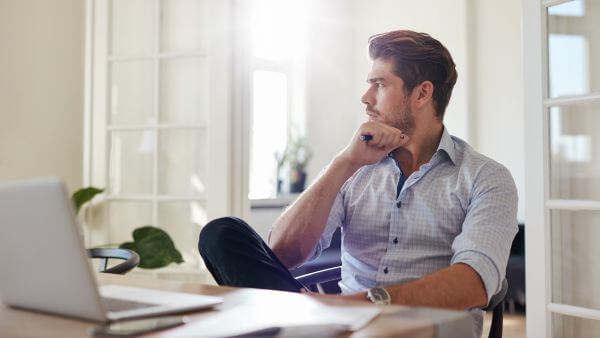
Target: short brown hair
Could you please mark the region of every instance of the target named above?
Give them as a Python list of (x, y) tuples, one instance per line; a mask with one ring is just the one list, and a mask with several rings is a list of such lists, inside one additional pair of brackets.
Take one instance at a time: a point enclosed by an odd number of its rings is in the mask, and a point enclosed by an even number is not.
[(399, 30), (371, 36), (369, 40), (369, 56), (374, 60), (378, 58), (391, 59), (395, 62), (394, 72), (403, 80), (406, 92), (410, 93), (416, 86), (424, 81), (431, 81), (434, 87), (433, 100), (436, 116), (442, 121), (444, 113), (450, 99), (452, 91), (457, 79), (455, 64), (448, 50), (437, 40), (427, 34), (406, 30)]

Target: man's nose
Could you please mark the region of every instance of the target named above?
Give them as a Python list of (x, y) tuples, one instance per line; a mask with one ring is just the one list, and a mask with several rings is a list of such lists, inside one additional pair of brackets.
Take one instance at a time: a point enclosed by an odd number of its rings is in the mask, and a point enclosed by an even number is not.
[(372, 93), (371, 95), (371, 89), (369, 88), (363, 95), (361, 98), (361, 102), (366, 105), (371, 106), (373, 106), (374, 105)]

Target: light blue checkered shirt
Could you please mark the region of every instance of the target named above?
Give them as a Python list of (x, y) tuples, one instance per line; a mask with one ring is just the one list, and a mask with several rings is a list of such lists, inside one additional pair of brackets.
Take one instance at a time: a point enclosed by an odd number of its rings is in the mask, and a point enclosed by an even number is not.
[[(466, 263), (478, 272), (484, 283), (489, 298), (500, 290), (505, 274), (511, 243), (518, 230), (517, 221), (517, 191), (510, 172), (502, 165), (474, 151), (466, 142), (449, 134), (445, 128), (437, 150), (429, 162), (423, 165), (407, 178), (397, 198), (397, 187), (402, 172), (393, 157), (387, 157), (375, 164), (362, 167), (343, 185), (335, 200), (324, 232), (311, 258), (315, 258), (330, 245), (332, 235), (337, 227), (342, 227), (342, 279), (339, 283), (343, 293), (359, 292), (371, 287), (405, 283), (435, 272), (456, 263)], [(474, 320), (473, 332), (475, 337), (481, 337), (483, 315), (481, 309), (471, 309)]]

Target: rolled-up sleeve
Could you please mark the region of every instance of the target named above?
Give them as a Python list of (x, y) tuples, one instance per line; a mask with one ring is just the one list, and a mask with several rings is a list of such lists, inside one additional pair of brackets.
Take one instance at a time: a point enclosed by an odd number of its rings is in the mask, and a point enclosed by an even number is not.
[(517, 210), (518, 198), (515, 183), (509, 171), (504, 167), (498, 164), (489, 164), (481, 168), (474, 182), (474, 187), (461, 232), (454, 240), (452, 246), (453, 256), (450, 264), (463, 263), (469, 265), (478, 273), (484, 284), (487, 294), (488, 301), (500, 290), (506, 271), (506, 267), (513, 239), (518, 230), (517, 219)]

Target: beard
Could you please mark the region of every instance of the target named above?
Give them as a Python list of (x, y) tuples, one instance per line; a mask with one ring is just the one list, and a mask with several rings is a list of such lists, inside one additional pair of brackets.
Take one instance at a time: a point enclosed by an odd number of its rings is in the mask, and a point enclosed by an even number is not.
[(390, 121), (388, 124), (391, 126), (396, 128), (402, 131), (405, 135), (410, 136), (412, 135), (415, 129), (416, 125), (414, 116), (410, 107), (396, 107), (392, 113), (392, 116), (394, 116), (394, 121)]

